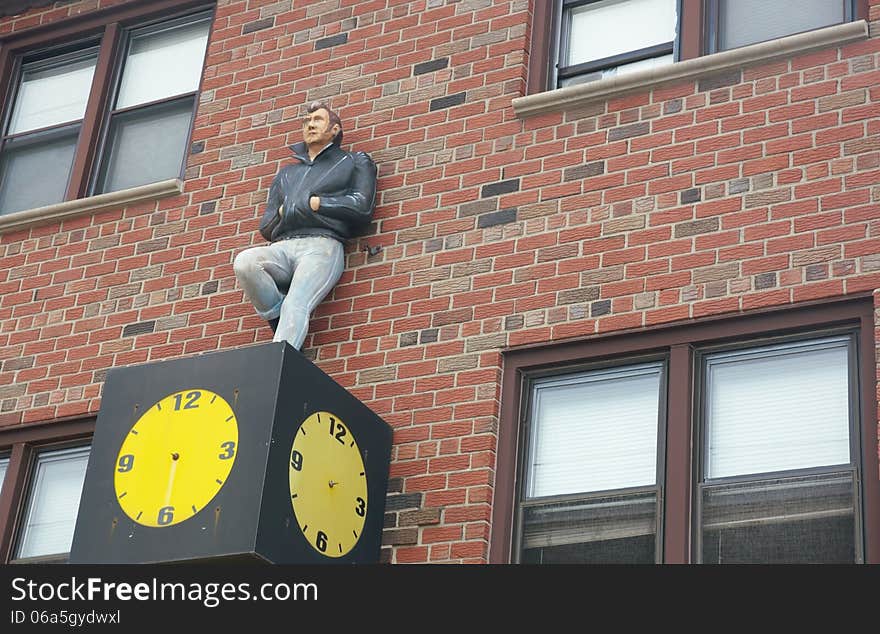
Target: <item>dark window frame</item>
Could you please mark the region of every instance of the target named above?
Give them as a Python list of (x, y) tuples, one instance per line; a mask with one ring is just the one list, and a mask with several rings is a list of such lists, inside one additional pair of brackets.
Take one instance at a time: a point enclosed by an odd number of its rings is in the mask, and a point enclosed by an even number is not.
[[(719, 51), (718, 44), (719, 32), (720, 26), (719, 22), (720, 18), (720, 0), (705, 0), (704, 13), (705, 19), (704, 25), (705, 39), (705, 54), (711, 54)], [(867, 17), (867, 0), (837, 0), (844, 4), (844, 23)]]
[[(637, 495), (651, 492), (656, 494), (655, 520), (657, 528), (655, 536), (655, 558), (662, 556), (663, 525), (662, 518), (663, 513), (662, 504), (666, 465), (666, 423), (669, 359), (667, 353), (650, 352), (640, 355), (632, 355), (621, 358), (611, 358), (572, 364), (561, 369), (557, 367), (525, 371), (524, 376), (530, 386), (522, 391), (521, 404), (524, 422), (522, 427), (523, 449), (517, 459), (517, 473), (525, 474), (529, 455), (529, 440), (531, 433), (529, 425), (532, 415), (529, 393), (533, 382), (538, 379), (572, 373), (596, 371), (658, 362), (662, 364), (659, 388), (656, 469), (655, 484), (585, 493), (543, 497), (528, 501), (524, 500), (523, 488), (525, 484), (525, 476), (517, 482), (516, 499), (524, 501), (516, 505), (514, 534), (521, 534), (525, 507), (536, 507), (559, 502), (581, 500), (586, 502), (610, 496)], [(513, 563), (518, 563), (519, 552), (513, 550), (511, 554)]]
[[(217, 3), (207, 0), (145, 0), (70, 18), (63, 21), (0, 37), (0, 85), (6, 97), (0, 101), (0, 109), (3, 113), (4, 133), (18, 89), (21, 65), (24, 59), (36, 59), (95, 41), (99, 47), (97, 63), (75, 150), (73, 164), (63, 201), (78, 199), (93, 195), (98, 177), (97, 173), (112, 112), (111, 102), (115, 96), (125, 58), (127, 37), (130, 30), (161, 21), (170, 21), (190, 15), (210, 12), (213, 21)], [(187, 138), (181, 141), (185, 149), (180, 174), (184, 173), (193, 126), (191, 123)], [(201, 82), (193, 97), (193, 122), (201, 88)]]
[[(526, 94), (533, 94), (556, 89), (557, 83), (555, 68), (559, 58), (559, 38), (561, 31), (561, 12), (562, 2), (572, 0), (556, 0), (552, 2), (533, 2), (531, 40), (529, 52)], [(717, 37), (717, 17), (714, 28), (711, 16), (717, 16), (717, 0), (678, 0), (679, 31), (675, 51), (675, 62), (692, 59), (715, 52), (711, 38)], [(851, 3), (851, 20), (868, 19), (868, 0), (846, 0)]]
[[(0, 429), (0, 454), (8, 456), (10, 460), (0, 492), (0, 564), (11, 563), (27, 504), (27, 495), (30, 488), (38, 454), (44, 451), (89, 445), (94, 432), (95, 418), (83, 419), (79, 418), (48, 423), (22, 426), (6, 430)], [(66, 561), (66, 556), (51, 555), (46, 557), (20, 560), (25, 563)]]
[(517, 520), (523, 436), (522, 414), (531, 376), (590, 363), (611, 362), (647, 354), (667, 354), (668, 360), (665, 474), (662, 524), (657, 527), (663, 534), (663, 562), (668, 563), (691, 563), (696, 560), (694, 533), (695, 457), (690, 449), (695, 433), (697, 402), (695, 388), (695, 350), (717, 345), (732, 346), (745, 340), (752, 346), (755, 341), (780, 337), (793, 337), (845, 328), (858, 328), (859, 408), (862, 486), (862, 519), (865, 563), (880, 563), (880, 479), (878, 475), (876, 382), (873, 301), (869, 294), (851, 297), (705, 319), (690, 323), (675, 324), (610, 334), (577, 341), (512, 349), (504, 352), (501, 410), (497, 452), (496, 481), (490, 543), (490, 563), (508, 563), (514, 560), (514, 534)]

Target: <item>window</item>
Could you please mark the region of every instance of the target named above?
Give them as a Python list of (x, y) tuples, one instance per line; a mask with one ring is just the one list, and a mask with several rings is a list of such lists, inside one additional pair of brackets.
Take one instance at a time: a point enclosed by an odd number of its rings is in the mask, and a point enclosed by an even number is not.
[(873, 305), (870, 298), (589, 340), (582, 343), (506, 352), (496, 494), (490, 560), (530, 563), (877, 563), (880, 559), (880, 485), (876, 480), (877, 462)]
[(791, 0), (558, 0), (535, 4), (529, 72), (529, 93), (573, 85), (660, 66), (705, 55), (867, 17), (867, 0), (807, 0), (795, 2)]
[(89, 447), (75, 448), (40, 452), (36, 458), (19, 537), (15, 551), (15, 559), (22, 559), (62, 554), (70, 551), (89, 453)]
[(94, 427), (94, 420), (53, 423), (26, 427), (0, 432), (0, 491), (0, 563), (9, 561), (50, 563), (65, 562), (72, 541), (89, 454), (89, 440)]
[(726, 50), (746, 45), (778, 38), (851, 20), (856, 4), (848, 0), (799, 0), (795, 3), (788, 0), (716, 0), (709, 5), (710, 36), (714, 36), (709, 46), (709, 51)]
[(560, 31), (556, 83), (562, 87), (673, 62), (673, 48), (677, 30), (677, 0), (606, 0), (590, 1), (564, 0), (561, 8)]
[(67, 38), (70, 42), (59, 45), (56, 38), (34, 36), (10, 43), (14, 52), (6, 55), (4, 73), (13, 89), (7, 102), (0, 151), (0, 214), (7, 214), (91, 195), (112, 192), (182, 176), (211, 23), (211, 14), (195, 7), (188, 11), (179, 8), (182, 3), (164, 1), (123, 7), (87, 21)]
[(522, 561), (526, 563), (606, 563), (616, 561), (631, 563), (651, 563), (655, 560), (659, 488), (657, 446), (661, 431), (661, 387), (664, 363), (657, 362), (627, 365), (535, 379), (531, 387), (525, 486), (521, 511)]

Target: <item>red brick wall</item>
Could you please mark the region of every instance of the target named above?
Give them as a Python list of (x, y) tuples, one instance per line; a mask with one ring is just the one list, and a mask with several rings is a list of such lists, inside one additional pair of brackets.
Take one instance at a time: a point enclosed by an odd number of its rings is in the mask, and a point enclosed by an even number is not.
[[(510, 101), (525, 92), (530, 6), (529, 0), (397, 0), (300, 2), (265, 0), (219, 0), (182, 196), (0, 235), (0, 428), (97, 413), (103, 376), (110, 367), (269, 341), (270, 332), (238, 290), (230, 265), (238, 250), (261, 241), (255, 229), (271, 178), (290, 156), (286, 146), (298, 139), (301, 104), (312, 99), (328, 99), (343, 118), (347, 147), (370, 152), (380, 169), (376, 233), (350, 246), (344, 278), (314, 314), (306, 347), (319, 365), (396, 428), (385, 557), (394, 562), (487, 560), (503, 348), (876, 290), (880, 284), (880, 38), (620, 97), (568, 113), (516, 118)], [(0, 34), (121, 2), (83, 0), (0, 20)], [(880, 0), (871, 0), (872, 32), (880, 26)], [(383, 247), (371, 257), (364, 245)]]

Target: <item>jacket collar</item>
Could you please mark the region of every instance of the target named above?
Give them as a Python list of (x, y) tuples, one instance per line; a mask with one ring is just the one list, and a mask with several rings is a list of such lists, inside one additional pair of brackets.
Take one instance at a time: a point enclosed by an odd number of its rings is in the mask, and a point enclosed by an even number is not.
[(308, 165), (310, 165), (319, 160), (326, 154), (330, 154), (334, 152), (334, 149), (339, 150), (338, 146), (334, 145), (332, 142), (322, 149), (315, 158), (315, 162), (311, 160), (308, 153), (308, 148), (305, 142), (297, 142), (289, 147), (293, 153), (294, 157), (299, 160)]

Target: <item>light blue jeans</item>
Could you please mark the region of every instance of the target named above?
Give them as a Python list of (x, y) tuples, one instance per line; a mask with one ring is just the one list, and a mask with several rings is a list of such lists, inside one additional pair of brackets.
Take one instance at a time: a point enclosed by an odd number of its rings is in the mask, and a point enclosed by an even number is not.
[(282, 240), (268, 245), (253, 247), (240, 252), (235, 258), (233, 266), (235, 274), (246, 295), (260, 316), (267, 320), (280, 318), (272, 341), (286, 341), (299, 350), (305, 338), (311, 313), (317, 304), (325, 297), (340, 278), (344, 268), (344, 248), (341, 242), (329, 237), (317, 236)]

